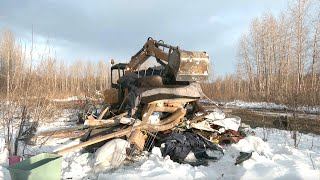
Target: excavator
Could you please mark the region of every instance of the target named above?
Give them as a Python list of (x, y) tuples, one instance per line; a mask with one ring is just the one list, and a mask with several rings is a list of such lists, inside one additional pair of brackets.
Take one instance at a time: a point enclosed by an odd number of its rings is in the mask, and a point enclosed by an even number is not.
[[(151, 104), (160, 104), (164, 102), (173, 104), (177, 102), (186, 103), (192, 102), (198, 99), (202, 96), (201, 88), (197, 82), (206, 81), (208, 78), (209, 55), (205, 52), (195, 52), (183, 50), (177, 46), (173, 46), (166, 44), (161, 40), (157, 41), (150, 37), (149, 37), (144, 45), (136, 54), (132, 56), (129, 63), (122, 63), (114, 64), (114, 60), (111, 60), (112, 65), (111, 70), (111, 84), (112, 90), (106, 90), (104, 94), (105, 96), (105, 102), (112, 104), (119, 112), (123, 110), (125, 105), (129, 103), (132, 107), (126, 109), (130, 115), (135, 115), (127, 109), (131, 109), (137, 108), (136, 106), (142, 105), (143, 114), (153, 106)], [(152, 67), (142, 70), (138, 70), (150, 57), (154, 57), (159, 66)], [(151, 110), (150, 115), (156, 110)]]
[[(180, 140), (185, 138), (180, 137), (183, 133), (197, 134), (197, 138), (203, 139), (208, 143), (205, 147), (209, 146), (223, 154), (221, 149), (215, 143), (238, 142), (242, 136), (238, 132), (241, 121), (240, 117), (230, 116), (226, 117), (224, 113), (218, 108), (211, 110), (202, 108), (199, 99), (204, 96), (200, 86), (199, 82), (207, 80), (208, 76), (209, 55), (205, 52), (194, 52), (182, 50), (177, 46), (173, 46), (166, 44), (162, 41), (157, 41), (149, 37), (143, 46), (131, 59), (128, 63), (121, 63), (115, 64), (112, 61), (111, 74), (113, 95), (109, 91), (105, 91), (105, 101), (110, 105), (99, 115), (98, 119), (88, 118), (89, 126), (81, 139), (81, 143), (58, 151), (55, 153), (62, 154), (81, 148), (85, 148), (88, 152), (95, 152), (96, 149), (107, 143), (113, 139), (125, 139), (127, 144), (117, 148), (121, 153), (126, 155), (129, 159), (133, 159), (143, 151), (150, 151), (153, 146), (161, 147), (164, 140), (174, 133), (179, 134)], [(159, 66), (142, 69), (142, 65), (151, 57), (154, 57)], [(111, 156), (120, 159), (115, 153)], [(113, 152), (117, 151), (112, 149)]]
[[(133, 146), (132, 149), (142, 151), (150, 145), (150, 139), (154, 139), (158, 132), (170, 131), (170, 130), (183, 122), (193, 123), (203, 120), (206, 114), (198, 101), (203, 95), (199, 82), (208, 80), (208, 73), (209, 57), (206, 52), (195, 52), (183, 50), (177, 46), (173, 46), (166, 44), (162, 41), (157, 41), (149, 37), (144, 45), (136, 54), (132, 56), (129, 63), (122, 63), (114, 64), (114, 60), (111, 60), (111, 89), (108, 89), (104, 92), (105, 102), (110, 105), (102, 112), (98, 118), (91, 121), (99, 124), (103, 120), (103, 126), (108, 128), (95, 128), (89, 131), (84, 135), (80, 144), (65, 149), (58, 152), (60, 155), (78, 148), (86, 147), (87, 150), (100, 146), (112, 138), (125, 138)], [(150, 67), (146, 69), (139, 69), (150, 57), (155, 58), (158, 66)], [(203, 112), (202, 116), (195, 116), (195, 112)]]

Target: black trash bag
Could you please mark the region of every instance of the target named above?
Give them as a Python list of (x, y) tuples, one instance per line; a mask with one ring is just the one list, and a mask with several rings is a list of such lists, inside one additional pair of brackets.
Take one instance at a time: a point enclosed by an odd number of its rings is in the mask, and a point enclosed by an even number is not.
[(252, 154), (252, 152), (248, 153), (244, 152), (240, 152), (240, 154), (236, 159), (235, 165), (237, 165), (251, 158)]
[[(210, 141), (209, 141), (197, 134), (196, 134), (188, 132), (184, 133), (173, 133), (161, 140), (162, 145), (161, 146), (161, 152), (163, 157), (169, 155), (171, 160), (172, 160), (179, 163), (188, 163), (195, 166), (202, 165), (206, 165), (209, 163), (205, 160), (218, 160), (223, 154), (223, 150), (217, 145)], [(192, 151), (197, 159), (197, 162), (186, 162), (185, 159), (189, 153), (191, 151)], [(220, 154), (222, 155), (216, 157), (212, 156), (209, 156), (206, 151), (208, 150), (215, 151), (219, 152), (216, 154)]]

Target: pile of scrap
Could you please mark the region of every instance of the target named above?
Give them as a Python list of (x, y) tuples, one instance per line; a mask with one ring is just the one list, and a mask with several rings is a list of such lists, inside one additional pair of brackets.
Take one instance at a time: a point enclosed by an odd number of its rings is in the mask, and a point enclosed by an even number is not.
[[(112, 89), (105, 91), (105, 102), (110, 105), (96, 118), (97, 114), (85, 116), (85, 133), (81, 136), (82, 143), (56, 152), (62, 154), (82, 148), (90, 152), (99, 152), (103, 154), (109, 154), (104, 152), (117, 152), (121, 154), (117, 159), (123, 159), (123, 151), (128, 158), (138, 155), (142, 152), (151, 150), (153, 146), (161, 147), (163, 156), (169, 155), (172, 160), (181, 163), (189, 163), (195, 165), (205, 164), (207, 159), (217, 160), (224, 154), (220, 145), (237, 142), (243, 137), (239, 132), (240, 118), (236, 117), (228, 117), (220, 110), (206, 111), (198, 101), (204, 96), (199, 82), (208, 80), (209, 64), (209, 56), (205, 51), (199, 52), (182, 50), (177, 46), (166, 45), (162, 40), (157, 41), (149, 37), (143, 47), (132, 57), (128, 64), (122, 63), (114, 64), (114, 60), (110, 61), (112, 65), (110, 76)], [(151, 56), (155, 57), (159, 66), (149, 68), (145, 70), (139, 70), (140, 66)], [(98, 162), (105, 159), (114, 166), (122, 164), (110, 157), (100, 158)]]
[[(237, 142), (245, 135), (238, 132), (242, 121), (239, 117), (226, 116), (224, 112), (217, 108), (211, 111), (206, 111), (200, 106), (199, 102), (192, 99), (180, 98), (154, 101), (147, 104), (143, 110), (140, 118), (127, 117), (127, 112), (119, 114), (107, 119), (103, 119), (103, 114), (96, 119), (89, 116), (85, 123), (81, 137), (82, 143), (58, 151), (55, 153), (62, 154), (79, 149), (84, 148), (90, 152), (96, 152), (99, 159), (99, 163), (104, 162), (100, 159), (109, 159), (108, 163), (114, 167), (118, 167), (121, 162), (113, 162), (112, 158), (110, 152), (126, 152), (126, 159), (139, 155), (144, 151), (149, 151), (155, 146), (160, 147), (163, 157), (169, 155), (173, 161), (181, 163), (188, 163), (192, 165), (205, 165), (210, 161), (218, 161), (223, 155), (223, 145)], [(122, 156), (116, 159), (123, 161), (123, 153), (117, 153)], [(106, 154), (110, 154), (107, 158)], [(75, 130), (79, 131), (79, 128)]]

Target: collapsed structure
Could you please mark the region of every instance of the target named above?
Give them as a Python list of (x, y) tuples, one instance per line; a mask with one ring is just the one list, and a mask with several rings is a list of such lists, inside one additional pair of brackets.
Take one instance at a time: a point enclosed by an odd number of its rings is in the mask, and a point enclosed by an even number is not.
[[(159, 41), (149, 38), (143, 47), (133, 56), (128, 64), (123, 63), (115, 64), (112, 59), (111, 75), (112, 89), (109, 89), (104, 92), (105, 102), (109, 105), (99, 113), (97, 117), (93, 116), (94, 112), (85, 116), (86, 133), (82, 135), (82, 143), (56, 152), (62, 154), (81, 148), (85, 148), (89, 151), (93, 151), (107, 142), (106, 146), (113, 147), (108, 141), (112, 139), (119, 138), (127, 140), (128, 144), (125, 147), (127, 156), (132, 156), (145, 150), (149, 150), (153, 146), (161, 146), (163, 156), (168, 155), (174, 160), (178, 162), (184, 162), (190, 152), (194, 153), (196, 158), (212, 159), (217, 160), (224, 153), (217, 144), (225, 142), (237, 142), (241, 137), (238, 131), (240, 124), (240, 118), (236, 117), (225, 117), (225, 115), (220, 109), (214, 108), (210, 110), (203, 109), (199, 100), (203, 95), (199, 82), (207, 80), (208, 76), (209, 57), (206, 52), (196, 52), (186, 51)], [(151, 67), (144, 70), (139, 70), (139, 68), (149, 57), (154, 57), (159, 66)], [(210, 155), (208, 150), (212, 151), (214, 155)], [(198, 162), (193, 165), (200, 164)]]

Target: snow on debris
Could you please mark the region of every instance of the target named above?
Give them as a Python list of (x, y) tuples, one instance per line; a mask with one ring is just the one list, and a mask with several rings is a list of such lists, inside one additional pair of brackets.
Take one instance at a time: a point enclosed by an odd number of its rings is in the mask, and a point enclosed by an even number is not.
[[(134, 179), (218, 179), (317, 179), (320, 175), (320, 136), (302, 135), (301, 140), (301, 146), (296, 149), (291, 145), (290, 139), (287, 139), (290, 134), (290, 132), (273, 129), (267, 129), (269, 131), (273, 131), (267, 142), (256, 136), (249, 136), (244, 139), (239, 141), (239, 143), (224, 147), (224, 155), (219, 161), (210, 163), (207, 167), (205, 166), (193, 167), (187, 164), (179, 164), (171, 161), (169, 157), (162, 158), (159, 148), (155, 147), (149, 157), (140, 164), (122, 167), (114, 172), (99, 174), (98, 179), (123, 179), (127, 178)], [(253, 151), (252, 157), (248, 160), (237, 166), (233, 165), (240, 151)], [(258, 128), (253, 130), (259, 137), (267, 130), (262, 128)], [(316, 146), (311, 147), (311, 141), (312, 137)]]
[[(293, 142), (290, 132), (274, 129), (269, 129), (257, 128), (252, 130), (257, 136), (249, 136), (239, 141), (239, 143), (224, 147), (224, 155), (219, 161), (209, 163), (209, 166), (202, 166), (194, 167), (188, 164), (179, 164), (171, 160), (169, 156), (162, 158), (159, 147), (154, 147), (151, 153), (144, 155), (136, 162), (129, 162), (119, 167), (118, 169), (97, 174), (94, 171), (94, 154), (77, 152), (72, 152), (65, 155), (62, 165), (63, 169), (63, 179), (122, 179), (130, 178), (131, 179), (225, 179), (315, 179), (315, 177), (320, 177), (320, 136), (309, 134), (301, 134), (300, 143), (297, 149), (293, 147)], [(249, 152), (253, 152), (252, 157), (248, 160), (237, 166), (233, 165), (240, 151)], [(268, 134), (267, 141), (263, 141), (264, 134)]]
[[(188, 164), (179, 164), (172, 161), (168, 156), (163, 159), (159, 148), (154, 147), (151, 153), (140, 158), (138, 162), (128, 163), (115, 170), (97, 174), (93, 170), (93, 154), (87, 153), (72, 152), (65, 155), (63, 163), (63, 179), (67, 179), (71, 178), (76, 179), (124, 179), (128, 178), (133, 179), (315, 179), (319, 177), (320, 161), (320, 146), (315, 146), (311, 148), (311, 144), (302, 143), (300, 148), (296, 149), (289, 145), (283, 144), (290, 133), (273, 129), (274, 133), (269, 141), (265, 142), (259, 137), (253, 136), (249, 136), (238, 143), (233, 145), (224, 147), (226, 153), (219, 161), (210, 163), (209, 166), (203, 166), (193, 167)], [(252, 157), (240, 165), (234, 166), (235, 160), (240, 151), (253, 151)], [(263, 133), (263, 128), (253, 129), (258, 135)], [(314, 143), (320, 143), (320, 137), (317, 136)], [(303, 135), (304, 139), (310, 138), (310, 135)]]

